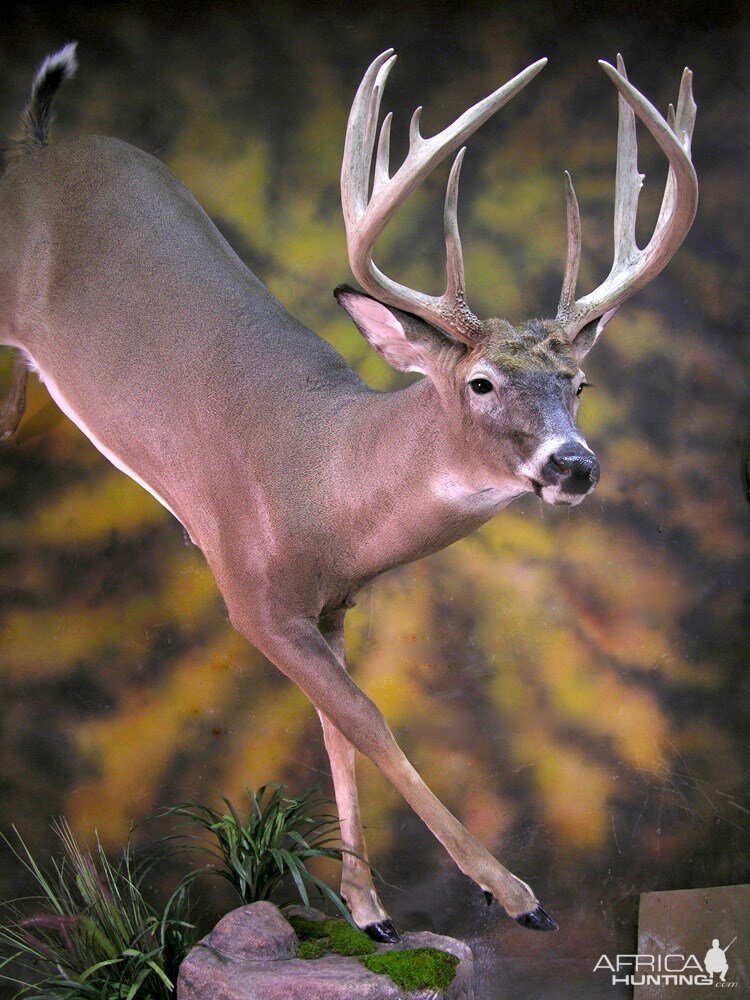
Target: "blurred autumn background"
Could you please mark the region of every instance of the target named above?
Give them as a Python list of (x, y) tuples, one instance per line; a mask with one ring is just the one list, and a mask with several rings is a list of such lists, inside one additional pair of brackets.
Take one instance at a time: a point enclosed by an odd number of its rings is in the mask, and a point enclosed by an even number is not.
[[(406, 752), (437, 794), (490, 849), (533, 886), (563, 928), (554, 936), (531, 935), (492, 910), (368, 761), (359, 761), (360, 788), (372, 859), (387, 879), (382, 894), (398, 923), (464, 935), (478, 952), (485, 997), (615, 996), (591, 968), (602, 951), (632, 950), (639, 892), (747, 881), (750, 840), (747, 644), (748, 503), (743, 471), (748, 428), (745, 170), (746, 166), (747, 26), (738, 3), (510, 3), (357, 8), (343, 3), (30, 5), (10, 8), (0, 29), (0, 134), (12, 132), (38, 60), (71, 37), (80, 40), (81, 73), (62, 93), (54, 136), (105, 132), (137, 144), (164, 160), (198, 198), (241, 256), (292, 312), (333, 344), (372, 386), (389, 388), (397, 378), (368, 348), (331, 297), (332, 286), (349, 278), (338, 198), (338, 171), (348, 105), (367, 62), (389, 44), (400, 54), (384, 103), (395, 111), (394, 159), (403, 154), (410, 110), (424, 103), (423, 133), (430, 134), (541, 54), (551, 57), (545, 73), (472, 139), (463, 173), (460, 214), (470, 300), (477, 313), (517, 319), (554, 312), (564, 258), (563, 169), (572, 171), (583, 210), (585, 254), (579, 288), (588, 292), (607, 272), (611, 259), (617, 100), (595, 61), (623, 51), (631, 78), (662, 110), (676, 98), (682, 66), (692, 66), (699, 109), (694, 148), (702, 198), (694, 229), (668, 270), (621, 312), (589, 359), (580, 421), (602, 464), (602, 484), (584, 506), (565, 512), (524, 497), (474, 535), (429, 559), (389, 574), (367, 589), (349, 618), (349, 657), (356, 678), (382, 709)], [(163, 507), (104, 460), (33, 381), (26, 420), (0, 451), (0, 831), (14, 824), (43, 856), (52, 846), (48, 818), (64, 812), (80, 835), (98, 834), (115, 850), (133, 822), (176, 800), (241, 795), (243, 787), (281, 778), (293, 790), (330, 779), (316, 717), (304, 697), (233, 632), (204, 560)], [(440, 208), (447, 167), (416, 193), (383, 239), (380, 256), (390, 272), (416, 287), (437, 291), (442, 279)], [(641, 242), (651, 233), (666, 173), (661, 153), (642, 137)], [(0, 855), (0, 895), (6, 898), (24, 888), (6, 853)], [(10, 351), (0, 354), (0, 389), (9, 381)], [(146, 827), (135, 833), (140, 844), (164, 831)]]

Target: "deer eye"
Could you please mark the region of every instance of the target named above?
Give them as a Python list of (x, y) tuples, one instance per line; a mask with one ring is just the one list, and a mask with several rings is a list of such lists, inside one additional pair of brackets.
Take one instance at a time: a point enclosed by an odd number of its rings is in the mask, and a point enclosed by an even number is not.
[(580, 397), (581, 394), (584, 388), (590, 386), (590, 383), (588, 383), (584, 381), (582, 381), (578, 387), (576, 391), (576, 395)]
[(471, 388), (476, 394), (483, 395), (493, 391), (493, 385), (487, 378), (480, 377), (469, 380), (469, 384)]

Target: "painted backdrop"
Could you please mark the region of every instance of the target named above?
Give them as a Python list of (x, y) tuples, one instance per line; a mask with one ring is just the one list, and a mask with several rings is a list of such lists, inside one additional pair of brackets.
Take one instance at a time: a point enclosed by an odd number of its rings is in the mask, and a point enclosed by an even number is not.
[[(394, 158), (403, 155), (409, 114), (424, 103), (423, 132), (428, 135), (537, 57), (551, 57), (544, 74), (471, 140), (462, 178), (460, 213), (469, 295), (476, 312), (515, 320), (554, 312), (565, 255), (563, 169), (572, 171), (583, 212), (585, 254), (579, 287), (586, 292), (604, 277), (611, 261), (616, 98), (595, 60), (623, 52), (632, 80), (663, 109), (675, 98), (683, 64), (693, 68), (699, 111), (694, 146), (702, 198), (693, 232), (667, 271), (623, 309), (589, 359), (580, 421), (602, 464), (602, 480), (593, 498), (569, 512), (524, 497), (474, 536), (419, 564), (393, 572), (362, 593), (347, 635), (354, 676), (384, 712), (406, 752), (438, 795), (510, 868), (529, 880), (562, 926), (558, 935), (532, 935), (492, 910), (368, 761), (360, 762), (360, 789), (372, 857), (387, 879), (382, 893), (398, 923), (465, 935), (476, 945), (486, 998), (615, 995), (590, 969), (602, 951), (631, 950), (640, 891), (746, 882), (749, 839), (747, 627), (747, 248), (742, 195), (747, 72), (740, 4), (507, 3), (358, 8), (350, 4), (209, 3), (18, 6), (0, 26), (0, 135), (12, 131), (37, 61), (66, 40), (79, 39), (81, 71), (60, 97), (54, 137), (91, 132), (117, 135), (161, 157), (198, 198), (245, 261), (297, 316), (330, 341), (373, 387), (390, 388), (398, 379), (368, 348), (330, 295), (349, 276), (338, 197), (338, 171), (348, 105), (368, 61), (390, 44), (400, 53), (384, 103), (395, 111)], [(316, 718), (305, 698), (233, 632), (202, 557), (163, 507), (106, 462), (34, 383), (21, 431), (0, 447), (0, 830), (14, 823), (42, 854), (51, 846), (48, 818), (64, 812), (79, 833), (119, 846), (131, 825), (162, 805), (282, 779), (293, 789), (330, 781)], [(442, 280), (441, 208), (447, 165), (417, 192), (383, 238), (379, 253), (389, 272), (416, 287), (437, 291)], [(651, 233), (666, 172), (661, 153), (643, 138), (641, 237)], [(0, 858), (0, 888), (5, 897), (23, 888), (6, 854)], [(7, 385), (10, 352), (0, 355), (0, 383)]]

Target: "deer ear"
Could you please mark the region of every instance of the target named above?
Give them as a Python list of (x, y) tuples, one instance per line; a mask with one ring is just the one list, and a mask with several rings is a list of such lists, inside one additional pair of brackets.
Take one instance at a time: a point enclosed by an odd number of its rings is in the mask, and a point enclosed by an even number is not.
[(409, 340), (404, 324), (397, 313), (375, 299), (345, 286), (339, 286), (334, 292), (336, 299), (349, 315), (365, 338), (391, 366), (401, 371), (426, 373), (429, 365), (427, 343)]
[(606, 326), (616, 313), (619, 307), (615, 307), (607, 312), (598, 320), (594, 320), (582, 328), (572, 342), (572, 349), (575, 359), (580, 362), (588, 353), (597, 341)]

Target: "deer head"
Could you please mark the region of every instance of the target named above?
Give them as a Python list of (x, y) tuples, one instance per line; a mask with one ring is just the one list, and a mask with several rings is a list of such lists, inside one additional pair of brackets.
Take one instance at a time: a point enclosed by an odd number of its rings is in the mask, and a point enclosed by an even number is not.
[[(430, 139), (422, 137), (419, 127), (421, 107), (412, 116), (407, 157), (392, 177), (389, 165), (391, 114), (377, 127), (384, 84), (396, 58), (389, 49), (371, 63), (355, 96), (348, 122), (341, 177), (342, 202), (351, 270), (369, 296), (342, 285), (335, 294), (372, 346), (396, 369), (420, 372), (433, 381), (443, 405), (452, 415), (468, 461), (481, 467), (487, 484), (514, 482), (519, 492), (532, 489), (548, 503), (570, 505), (580, 502), (598, 483), (599, 465), (576, 423), (579, 396), (586, 383), (581, 363), (621, 304), (663, 270), (688, 233), (697, 209), (697, 179), (689, 154), (696, 111), (688, 68), (684, 71), (676, 111), (671, 105), (666, 120), (628, 81), (620, 55), (616, 67), (599, 62), (619, 91), (619, 127), (615, 191), (614, 258), (610, 274), (596, 290), (576, 300), (576, 288), (581, 250), (580, 216), (571, 178), (566, 172), (568, 252), (559, 306), (555, 319), (528, 321), (517, 327), (500, 318), (479, 319), (467, 305), (463, 261), (457, 218), (459, 176), (465, 151), (461, 144), (540, 72), (547, 60), (537, 61)], [(439, 298), (411, 289), (389, 278), (372, 262), (373, 247), (396, 210), (439, 162), (459, 148), (448, 181), (444, 216), (447, 288)], [(643, 176), (638, 173), (635, 116), (639, 117), (668, 158), (670, 167), (658, 220), (648, 245), (640, 250), (635, 243), (637, 204)]]

